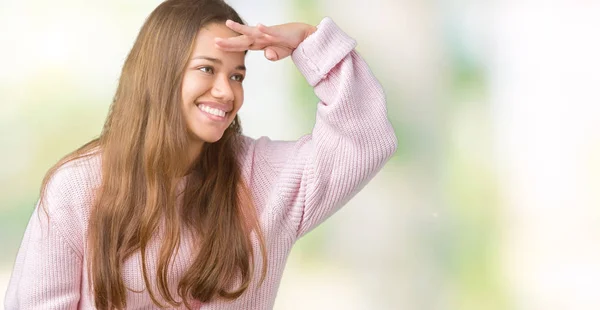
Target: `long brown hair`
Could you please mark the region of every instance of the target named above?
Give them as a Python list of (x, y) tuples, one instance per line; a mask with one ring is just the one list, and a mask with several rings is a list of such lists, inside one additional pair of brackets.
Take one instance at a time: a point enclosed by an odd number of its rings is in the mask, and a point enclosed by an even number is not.
[[(101, 154), (102, 180), (90, 213), (87, 241), (88, 269), (96, 308), (101, 309), (122, 309), (126, 307), (126, 288), (122, 278), (121, 267), (124, 260), (138, 251), (141, 255), (144, 282), (150, 296), (157, 306), (164, 307), (152, 290), (146, 266), (146, 248), (158, 227), (164, 228), (158, 260), (156, 283), (160, 296), (171, 306), (180, 306), (182, 302), (189, 308), (189, 298), (205, 302), (215, 298), (236, 299), (247, 289), (253, 277), (254, 256), (251, 235), (255, 233), (262, 255), (262, 282), (266, 273), (266, 251), (263, 237), (249, 190), (242, 180), (239, 160), (242, 147), (240, 122), (237, 116), (220, 140), (214, 143), (205, 143), (201, 154), (190, 167), (187, 149), (188, 134), (181, 110), (181, 90), (183, 75), (199, 29), (211, 23), (223, 23), (228, 18), (243, 24), (239, 15), (227, 4), (218, 0), (168, 0), (159, 5), (146, 20), (123, 67), (117, 90), (101, 135), (65, 157), (49, 170), (43, 181), (41, 195), (42, 202), (47, 183), (57, 169), (67, 162), (96, 153)], [(169, 266), (179, 246), (182, 229), (189, 229), (195, 237), (195, 249), (190, 266), (180, 280), (177, 293), (183, 301), (177, 301), (168, 288)], [(186, 179), (181, 208), (177, 208), (177, 182), (184, 174)], [(240, 286), (230, 291), (231, 283), (241, 278)]]

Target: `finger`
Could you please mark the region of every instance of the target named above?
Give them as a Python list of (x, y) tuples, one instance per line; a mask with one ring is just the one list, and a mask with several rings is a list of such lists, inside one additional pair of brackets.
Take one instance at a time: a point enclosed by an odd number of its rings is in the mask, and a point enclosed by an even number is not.
[(236, 37), (224, 38), (218, 38), (220, 37), (215, 38), (215, 44), (219, 47), (223, 49), (245, 50), (249, 49), (250, 45), (253, 43), (253, 39), (252, 39), (245, 35), (241, 35)]
[(264, 50), (265, 59), (266, 58), (271, 61), (275, 61), (279, 59), (279, 58), (277, 54), (273, 49), (268, 48)]
[(257, 34), (257, 29), (254, 27), (249, 26), (241, 24), (231, 20), (227, 20), (226, 22), (226, 26), (232, 30), (241, 34), (243, 34), (249, 36), (256, 36)]
[(256, 27), (258, 31), (269, 36), (276, 37), (281, 37), (284, 35), (283, 31), (277, 28), (272, 26), (270, 27), (259, 23)]
[(227, 48), (219, 47), (220, 50), (226, 52), (244, 52), (250, 49), (246, 48)]
[(216, 47), (220, 50), (222, 51), (229, 52), (240, 52), (250, 50), (248, 47), (222, 47), (217, 45)]

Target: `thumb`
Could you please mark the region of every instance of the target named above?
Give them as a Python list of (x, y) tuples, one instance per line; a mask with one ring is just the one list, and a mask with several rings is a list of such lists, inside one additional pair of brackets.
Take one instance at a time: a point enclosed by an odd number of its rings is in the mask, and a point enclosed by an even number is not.
[(271, 61), (275, 61), (279, 59), (278, 55), (277, 54), (274, 49), (270, 48), (266, 48), (264, 51), (264, 57)]

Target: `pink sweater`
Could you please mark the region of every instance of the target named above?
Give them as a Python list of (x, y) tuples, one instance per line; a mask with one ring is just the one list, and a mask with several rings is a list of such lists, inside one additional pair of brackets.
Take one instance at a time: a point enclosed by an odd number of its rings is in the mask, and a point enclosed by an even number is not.
[[(256, 276), (247, 291), (239, 298), (231, 302), (215, 301), (203, 304), (194, 303), (194, 308), (206, 310), (245, 309), (272, 309), (287, 258), (296, 240), (317, 226), (339, 209), (372, 179), (396, 150), (397, 141), (387, 115), (384, 91), (366, 64), (354, 50), (355, 41), (338, 28), (331, 19), (326, 18), (318, 25), (318, 30), (299, 45), (292, 55), (292, 59), (320, 98), (313, 132), (295, 141), (272, 141), (265, 136), (256, 140), (246, 137), (246, 151), (241, 159), (244, 179), (251, 189), (264, 234), (268, 253), (268, 275), (262, 286), (258, 286)], [(42, 212), (38, 218), (37, 207), (29, 222), (16, 261), (5, 299), (5, 309), (93, 309), (93, 300), (88, 283), (84, 246), (92, 191), (100, 182), (100, 157), (96, 155), (89, 158), (75, 161), (60, 168), (47, 187), (48, 195), (49, 224)], [(189, 265), (191, 254), (189, 238), (184, 232), (179, 252), (172, 265), (172, 293), (176, 294), (177, 281)], [(136, 290), (144, 289), (139, 256), (134, 255), (124, 263), (122, 271), (125, 285)], [(127, 291), (127, 309), (156, 309), (146, 292), (139, 293)], [(148, 247), (149, 275), (154, 283), (153, 260), (158, 254), (159, 242), (155, 240)], [(256, 267), (260, 272), (262, 259), (255, 243)]]

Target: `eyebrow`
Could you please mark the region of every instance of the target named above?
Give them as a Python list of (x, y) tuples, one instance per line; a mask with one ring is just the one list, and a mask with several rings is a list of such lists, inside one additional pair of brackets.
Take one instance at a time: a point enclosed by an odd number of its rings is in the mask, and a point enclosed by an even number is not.
[[(192, 60), (197, 59), (204, 59), (222, 65), (222, 61), (219, 59), (206, 56), (196, 56), (192, 58)], [(243, 65), (239, 65), (234, 69), (238, 70), (241, 70), (246, 71), (246, 67)]]

